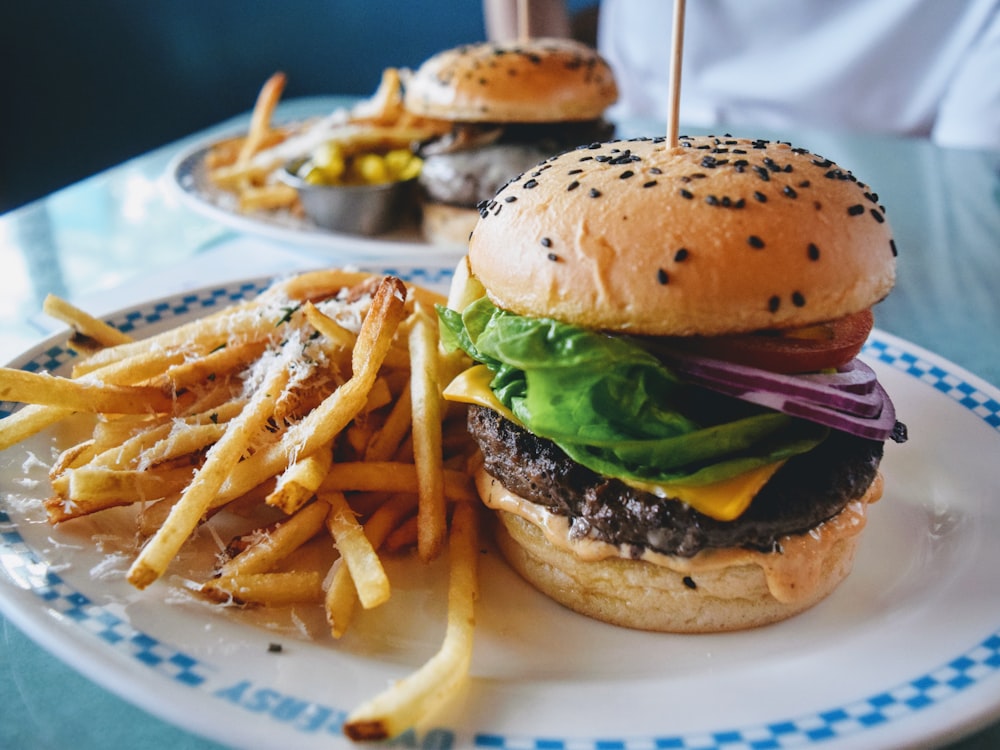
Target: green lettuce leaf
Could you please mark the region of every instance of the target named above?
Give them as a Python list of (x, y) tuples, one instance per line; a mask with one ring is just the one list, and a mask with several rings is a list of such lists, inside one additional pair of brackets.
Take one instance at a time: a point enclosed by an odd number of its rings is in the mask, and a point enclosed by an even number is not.
[(549, 319), (521, 316), (499, 309), (483, 297), (460, 312), (439, 307), (443, 344), (462, 349), (473, 359), (488, 366), (493, 374), (490, 386), (499, 400), (534, 434), (553, 441), (578, 463), (605, 475), (648, 483), (709, 484), (812, 449), (827, 435), (825, 428), (716, 394), (706, 398), (705, 391), (686, 384), (633, 338), (603, 334)]

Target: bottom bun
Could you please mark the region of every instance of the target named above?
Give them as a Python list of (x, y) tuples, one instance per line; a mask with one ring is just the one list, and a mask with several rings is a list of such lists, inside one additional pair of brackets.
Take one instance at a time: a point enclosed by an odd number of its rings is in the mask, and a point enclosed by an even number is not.
[(441, 246), (467, 248), (470, 235), (480, 217), (479, 211), (474, 208), (465, 208), (441, 203), (425, 202), (422, 206), (422, 232), (425, 239), (432, 244)]
[[(878, 499), (882, 484), (880, 476), (863, 499), (841, 512), (858, 514), (840, 525), (834, 540), (823, 540), (823, 530), (789, 538), (782, 552), (763, 553), (738, 550), (721, 550), (727, 564), (697, 564), (687, 569), (682, 561), (677, 570), (649, 561), (616, 557), (588, 560), (550, 542), (538, 526), (511, 512), (498, 511), (497, 543), (506, 560), (524, 579), (557, 602), (577, 612), (607, 623), (641, 630), (682, 633), (706, 633), (748, 629), (781, 621), (808, 609), (827, 597), (851, 572), (867, 504)], [(799, 586), (792, 597), (775, 598), (769, 586), (766, 557), (781, 555), (780, 567), (801, 565), (812, 569), (806, 586)]]

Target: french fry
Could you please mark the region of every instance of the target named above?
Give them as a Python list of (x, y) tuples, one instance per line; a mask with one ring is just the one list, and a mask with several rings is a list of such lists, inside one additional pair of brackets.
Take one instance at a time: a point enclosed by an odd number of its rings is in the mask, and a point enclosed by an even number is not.
[[(327, 619), (331, 629), (331, 635), (335, 638), (341, 638), (346, 631), (351, 621), (358, 598), (358, 592), (348, 567), (343, 565), (336, 568), (326, 595), (325, 604)], [(412, 495), (400, 494), (394, 496), (380, 507), (364, 525), (364, 532), (372, 547), (377, 550), (389, 534), (407, 514), (411, 513), (416, 504), (416, 498)]]
[[(116, 383), (139, 382), (126, 376), (138, 374), (143, 381), (162, 371), (169, 364), (175, 364), (193, 356), (203, 355), (235, 341), (267, 340), (278, 336), (277, 320), (261, 314), (263, 305), (259, 299), (235, 305), (216, 314), (181, 325), (149, 338), (104, 349), (90, 356), (74, 366), (72, 374), (74, 379), (99, 370), (103, 380)], [(113, 379), (108, 377), (109, 372), (114, 373)]]
[(208, 598), (221, 603), (231, 601), (241, 604), (258, 604), (272, 606), (282, 606), (304, 602), (321, 602), (324, 596), (322, 573), (316, 570), (299, 570), (301, 571), (260, 573), (212, 579), (200, 586), (200, 592)]
[(217, 379), (226, 374), (245, 366), (261, 356), (267, 345), (266, 341), (255, 340), (247, 342), (229, 344), (202, 356), (169, 366), (165, 372), (165, 379), (174, 385), (175, 389), (185, 388), (210, 379)]
[(162, 575), (184, 541), (188, 538), (209, 508), (210, 501), (221, 486), (230, 469), (246, 452), (249, 436), (261, 430), (274, 410), (274, 405), (288, 381), (289, 371), (278, 362), (248, 403), (246, 409), (230, 423), (225, 433), (209, 451), (204, 463), (160, 529), (144, 547), (130, 568), (126, 579), (138, 588), (143, 589)]
[(0, 421), (0, 451), (4, 450), (25, 440), (50, 426), (63, 420), (74, 413), (73, 409), (30, 404), (23, 407)]
[(92, 437), (94, 446), (93, 455), (96, 456), (109, 450), (120, 447), (140, 433), (152, 431), (165, 424), (171, 419), (171, 415), (98, 415), (93, 428)]
[(334, 268), (307, 271), (277, 282), (272, 288), (272, 292), (286, 295), (293, 300), (308, 301), (324, 299), (343, 289), (348, 289), (364, 283), (369, 283), (374, 279), (369, 273)]
[(417, 542), (417, 519), (415, 515), (414, 517), (409, 518), (397, 527), (386, 539), (384, 545), (384, 549), (388, 552), (393, 553), (397, 553), (407, 548), (415, 547)]
[(236, 160), (236, 164), (245, 164), (260, 149), (270, 130), (272, 117), (286, 85), (286, 75), (282, 72), (275, 72), (263, 85), (259, 93), (252, 112), (248, 133), (238, 152)]
[(436, 318), (432, 318), (418, 301), (409, 335), (411, 371), (412, 432), (420, 502), (418, 508), (418, 555), (426, 562), (436, 559), (443, 545), (447, 531), (441, 441), (441, 393), (438, 381)]
[(108, 507), (158, 499), (182, 490), (189, 484), (193, 477), (195, 466), (171, 466), (140, 470), (83, 466), (68, 470), (52, 480), (53, 486), (58, 496), (73, 503), (78, 509), (77, 515), (82, 515)]
[(449, 583), (446, 633), (439, 651), (417, 671), (395, 683), (382, 693), (363, 703), (348, 715), (343, 727), (345, 734), (353, 740), (385, 740), (398, 736), (432, 714), (457, 693), (468, 676), (472, 657), (475, 618), (474, 607), (478, 594), (477, 574), (479, 549), (476, 510), (471, 504), (460, 503), (455, 506), (449, 538)]
[[(213, 144), (205, 156), (205, 166), (210, 176), (217, 170), (221, 168), (234, 165), (247, 138), (247, 134), (227, 138)], [(277, 127), (272, 126), (260, 141), (257, 151), (267, 149), (277, 145), (285, 140), (292, 131), (292, 128), (283, 126)]]
[(219, 577), (230, 578), (268, 571), (290, 554), (321, 532), (330, 507), (324, 503), (315, 502), (307, 505), (265, 534), (258, 536), (256, 543), (225, 563), (219, 571)]
[(72, 380), (41, 373), (36, 373), (10, 368), (0, 368), (0, 400), (4, 400), (63, 408), (86, 413), (134, 413), (169, 412), (173, 408), (174, 396), (162, 388), (147, 386), (124, 386)]
[(66, 323), (81, 335), (96, 342), (101, 347), (111, 346), (130, 342), (132, 338), (114, 327), (94, 317), (66, 301), (49, 293), (43, 301), (42, 310), (49, 316)]
[(333, 446), (329, 445), (323, 447), (306, 457), (290, 465), (277, 479), (275, 488), (266, 498), (266, 504), (279, 508), (289, 515), (295, 512), (313, 497), (328, 472), (332, 462)]
[(95, 429), (95, 447), (100, 449), (89, 462), (95, 467), (114, 468), (126, 468), (140, 465), (151, 466), (199, 451), (218, 439), (225, 430), (225, 423), (238, 414), (245, 404), (241, 401), (232, 401), (210, 412), (175, 418), (168, 421), (149, 422), (143, 430), (136, 422), (125, 422), (121, 433), (109, 428), (102, 430)]
[(412, 417), (411, 398), (411, 384), (407, 380), (401, 393), (396, 399), (392, 408), (384, 423), (371, 437), (365, 446), (364, 461), (386, 461), (393, 457), (406, 435), (409, 431)]
[(303, 307), (303, 311), (307, 319), (319, 333), (326, 337), (335, 345), (350, 350), (355, 345), (356, 336), (341, 325), (318, 309), (312, 302), (307, 300)]
[(298, 193), (294, 187), (281, 183), (271, 183), (263, 185), (246, 187), (240, 192), (239, 203), (240, 210), (246, 213), (286, 208), (298, 202)]
[(343, 494), (338, 492), (320, 494), (320, 499), (328, 503), (331, 509), (326, 521), (327, 527), (335, 541), (343, 562), (349, 571), (363, 607), (369, 609), (376, 607), (388, 600), (390, 596), (390, 587), (388, 578), (371, 542), (349, 506)]

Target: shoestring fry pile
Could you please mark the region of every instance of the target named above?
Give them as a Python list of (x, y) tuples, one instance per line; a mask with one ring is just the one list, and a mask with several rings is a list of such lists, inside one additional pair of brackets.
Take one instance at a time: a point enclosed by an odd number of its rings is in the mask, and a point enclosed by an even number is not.
[(52, 492), (44, 507), (52, 525), (126, 505), (134, 508), (139, 542), (126, 578), (141, 590), (164, 576), (190, 538), (226, 511), (261, 520), (259, 527), (230, 541), (220, 553), (214, 576), (200, 583), (198, 594), (218, 603), (262, 607), (313, 602), (324, 610), (333, 638), (343, 636), (358, 605), (367, 610), (386, 602), (392, 591), (380, 555), (406, 554), (418, 565), (448, 554), (449, 585), (446, 631), (439, 651), (421, 668), (349, 714), (343, 729), (352, 740), (385, 739), (406, 731), (454, 695), (469, 671), (477, 594), (478, 503), (467, 472), (475, 454), (465, 430), (463, 412), (441, 400), (441, 387), (463, 364), (439, 349), (434, 305), (444, 298), (394, 277), (325, 269), (278, 281), (255, 298), (143, 340), (133, 339), (58, 298), (48, 298), (44, 311), (72, 326), (70, 345), (82, 355), (67, 377), (0, 368), (0, 399), (26, 404), (0, 422), (0, 451), (76, 413), (93, 414), (93, 428), (82, 441), (61, 451), (50, 470)]
[(335, 143), (347, 153), (365, 152), (379, 154), (392, 149), (410, 149), (414, 144), (448, 132), (453, 127), (451, 123), (410, 113), (403, 107), (403, 90), (409, 71), (397, 68), (385, 68), (375, 93), (351, 107), (338, 109), (327, 116), (283, 125), (274, 125), (273, 118), (286, 84), (286, 75), (278, 71), (265, 81), (254, 104), (247, 133), (220, 141), (207, 151), (205, 158), (206, 173), (210, 182), (218, 188), (235, 196), (237, 209), (242, 212), (288, 210), (301, 216), (302, 210), (296, 190), (279, 179), (278, 173), (289, 161), (307, 156), (326, 143)]

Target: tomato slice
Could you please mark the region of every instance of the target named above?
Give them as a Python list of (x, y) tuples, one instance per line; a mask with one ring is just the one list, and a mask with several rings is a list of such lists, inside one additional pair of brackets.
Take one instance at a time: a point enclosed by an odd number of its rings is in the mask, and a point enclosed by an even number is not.
[(870, 309), (827, 322), (788, 330), (755, 332), (748, 334), (695, 338), (680, 342), (680, 347), (703, 355), (775, 372), (788, 374), (811, 372), (835, 368), (848, 362), (857, 356), (868, 337), (875, 321)]

